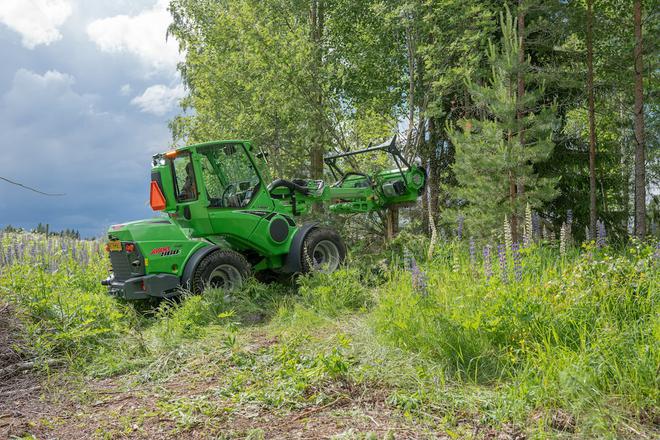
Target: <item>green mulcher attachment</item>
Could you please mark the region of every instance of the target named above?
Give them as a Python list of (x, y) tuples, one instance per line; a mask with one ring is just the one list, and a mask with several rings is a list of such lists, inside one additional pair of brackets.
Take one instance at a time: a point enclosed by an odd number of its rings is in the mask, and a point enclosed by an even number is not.
[[(188, 146), (153, 156), (150, 198), (152, 209), (165, 212), (166, 217), (114, 225), (109, 228), (107, 249), (112, 267), (112, 275), (102, 282), (113, 295), (127, 299), (142, 299), (175, 296), (186, 290), (198, 293), (208, 286), (230, 290), (238, 287), (253, 273), (287, 274), (304, 273), (313, 270), (332, 272), (340, 266), (346, 255), (346, 247), (337, 231), (313, 223), (297, 224), (296, 217), (308, 214), (315, 203), (326, 203), (332, 213), (366, 213), (415, 202), (424, 189), (426, 178), (423, 168), (409, 164), (398, 150), (393, 137), (390, 142), (360, 150), (331, 155), (323, 158), (335, 180), (331, 185), (322, 180), (299, 179), (266, 181), (266, 164), (264, 154), (253, 154), (253, 147), (249, 141), (234, 140), (216, 141)], [(340, 161), (354, 162), (356, 155), (379, 152), (388, 154), (390, 159), (384, 162), (395, 168), (370, 174), (341, 170)]]

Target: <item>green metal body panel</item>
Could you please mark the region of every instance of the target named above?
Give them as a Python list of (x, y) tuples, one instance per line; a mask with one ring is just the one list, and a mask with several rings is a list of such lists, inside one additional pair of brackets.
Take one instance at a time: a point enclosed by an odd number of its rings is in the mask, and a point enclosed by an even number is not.
[(309, 213), (313, 204), (318, 202), (327, 203), (332, 213), (364, 213), (396, 205), (415, 202), (423, 190), (426, 176), (421, 168), (410, 166), (379, 172), (371, 176), (349, 174), (330, 186), (321, 181), (300, 181), (295, 190), (268, 182), (265, 164), (254, 155), (249, 141), (229, 140), (211, 142), (183, 147), (171, 152), (153, 156), (152, 182), (156, 182), (165, 200), (164, 217), (111, 226), (108, 232), (108, 239), (122, 241), (122, 253), (127, 243), (135, 243), (143, 259), (144, 276), (167, 274), (181, 278), (191, 257), (202, 248), (214, 245), (235, 250), (247, 256), (255, 271), (282, 268), (299, 227), (293, 217)]
[(187, 261), (196, 251), (211, 244), (205, 241), (192, 239), (179, 225), (166, 218), (157, 218), (146, 220), (142, 220), (111, 226), (108, 232), (108, 236), (112, 240), (116, 239), (124, 243), (135, 243), (144, 259), (144, 268), (146, 274), (166, 273), (175, 275), (180, 277)]

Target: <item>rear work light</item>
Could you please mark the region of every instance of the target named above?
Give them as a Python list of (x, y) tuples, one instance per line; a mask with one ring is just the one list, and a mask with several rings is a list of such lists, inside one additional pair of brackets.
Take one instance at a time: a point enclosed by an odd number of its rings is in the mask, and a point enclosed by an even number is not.
[(125, 251), (128, 253), (133, 253), (135, 249), (135, 245), (131, 243), (125, 245)]
[(166, 205), (166, 201), (164, 196), (157, 182), (155, 181), (151, 181), (150, 192), (150, 202), (151, 208), (155, 211), (161, 211), (165, 209)]

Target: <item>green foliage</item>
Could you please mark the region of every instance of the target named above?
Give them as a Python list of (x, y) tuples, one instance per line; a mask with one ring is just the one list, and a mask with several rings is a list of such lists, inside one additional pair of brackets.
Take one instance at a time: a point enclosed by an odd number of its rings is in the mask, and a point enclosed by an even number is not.
[[(148, 388), (185, 374), (207, 382), (212, 376), (214, 387), (192, 399), (170, 392), (159, 396), (155, 411), (171, 420), (176, 435), (199, 427), (215, 427), (209, 420), (227, 417), (235, 406), (255, 404), (283, 412), (330, 404), (350, 392), (378, 388), (390, 409), (421, 421), (430, 414), (444, 414), (433, 422), (461, 436), (465, 417), (496, 428), (510, 423), (540, 438), (556, 436), (557, 414), (565, 414), (577, 436), (594, 437), (617, 435), (623, 422), (642, 433), (650, 432), (660, 399), (657, 367), (660, 363), (660, 296), (660, 262), (657, 247), (634, 242), (620, 249), (568, 246), (564, 255), (542, 243), (522, 250), (522, 278), (516, 282), (511, 254), (507, 255), (506, 283), (492, 254), (493, 277), (485, 279), (481, 256), (471, 260), (466, 243), (457, 240), (439, 247), (430, 260), (423, 259), (425, 239), (409, 236), (388, 249), (380, 269), (372, 272), (365, 262), (332, 274), (314, 274), (300, 278), (297, 293), (280, 285), (266, 285), (253, 281), (231, 295), (215, 289), (174, 302), (163, 302), (154, 310), (141, 312), (108, 296), (97, 282), (106, 273), (106, 260), (97, 254), (84, 265), (59, 248), (51, 258), (60, 262), (57, 271), (33, 262), (30, 251), (0, 271), (0, 297), (14, 306), (30, 335), (28, 351), (39, 359), (59, 359), (75, 372), (104, 377), (122, 374)], [(413, 257), (420, 251), (419, 266), (427, 281), (426, 289), (413, 289), (413, 276), (401, 264), (405, 250)]]
[(660, 347), (657, 342), (659, 288), (660, 282), (657, 257), (652, 246), (635, 245), (622, 254), (609, 249), (601, 250), (586, 247), (581, 254), (574, 253), (555, 263), (556, 255), (533, 249), (524, 258), (524, 277), (520, 283), (504, 283), (496, 276), (488, 281), (464, 265), (452, 270), (445, 262), (433, 260), (425, 268), (429, 277), (428, 296), (414, 292), (408, 273), (400, 273), (380, 289), (373, 319), (376, 331), (387, 341), (440, 363), (448, 378), (479, 384), (492, 384), (503, 390), (499, 405), (500, 417), (523, 417), (535, 408), (560, 407), (584, 421), (608, 415), (602, 415), (622, 406), (643, 412), (656, 405), (660, 398), (656, 368), (660, 361)]
[[(520, 45), (515, 28), (516, 24), (507, 8), (506, 14), (500, 14), (502, 37), (499, 46), (491, 42), (488, 49), (488, 60), (491, 70), (491, 77), (486, 85), (470, 84), (469, 89), (472, 98), (485, 117), (461, 121), (462, 128), (450, 131), (450, 137), (456, 149), (456, 161), (452, 169), (460, 186), (456, 189), (457, 198), (465, 204), (459, 210), (465, 215), (468, 231), (477, 236), (492, 236), (505, 216), (522, 218), (526, 204), (536, 209), (554, 198), (558, 194), (554, 188), (557, 179), (538, 177), (533, 165), (548, 159), (554, 147), (552, 136), (555, 120), (553, 107), (542, 104), (543, 89), (527, 90), (522, 98), (516, 95), (516, 82), (519, 75), (530, 76), (529, 62), (519, 62)], [(514, 185), (512, 196), (510, 186)]]
[(342, 268), (330, 274), (320, 273), (315, 273), (299, 278), (299, 293), (301, 294), (303, 303), (319, 313), (330, 316), (336, 316), (342, 313), (351, 311), (364, 310), (370, 305), (372, 299), (368, 287), (368, 281), (364, 279), (360, 271), (354, 268)]
[[(209, 327), (215, 325), (227, 325), (232, 332), (236, 331), (236, 326), (242, 322), (247, 324), (262, 322), (273, 309), (275, 303), (279, 302), (286, 293), (285, 287), (277, 284), (265, 285), (252, 280), (241, 291), (229, 293), (219, 289), (210, 289), (205, 291), (200, 295), (185, 295), (181, 298), (171, 301), (165, 301), (160, 304), (156, 313), (159, 330), (159, 337), (173, 346), (179, 344), (182, 339), (192, 339), (201, 337), (206, 334)], [(235, 339), (230, 334), (223, 342), (230, 347), (235, 344)]]
[(186, 61), (179, 68), (189, 93), (181, 105), (194, 111), (176, 118), (171, 124), (174, 141), (184, 140), (188, 143), (213, 139), (247, 138), (268, 151), (271, 170), (278, 177), (303, 177), (310, 173), (309, 160), (313, 147), (330, 152), (333, 148), (347, 150), (390, 135), (395, 127), (395, 108), (398, 103), (398, 87), (391, 85), (400, 82), (398, 66), (401, 62), (398, 34), (382, 27), (381, 12), (388, 8), (379, 1), (357, 3), (348, 1), (324, 2), (318, 10), (317, 25), (311, 18), (311, 3), (286, 0), (261, 1), (245, 0), (225, 2), (173, 0), (169, 6), (174, 20), (168, 31), (186, 51)]
[[(78, 242), (77, 252), (90, 252), (89, 265), (82, 265), (73, 252), (76, 248), (60, 249), (50, 255), (35, 251), (45, 243), (45, 237), (35, 236), (30, 243), (32, 251), (27, 253), (28, 245), (24, 245), (25, 251), (20, 261), (16, 255), (13, 264), (0, 269), (0, 296), (17, 306), (19, 313), (23, 316), (31, 345), (29, 349), (39, 360), (65, 358), (81, 363), (103, 352), (116, 348), (118, 342), (136, 323), (137, 317), (131, 308), (121, 304), (109, 297), (98, 281), (108, 272), (105, 256), (94, 252), (92, 242)], [(22, 235), (4, 237), (5, 250), (16, 238), (25, 241)]]

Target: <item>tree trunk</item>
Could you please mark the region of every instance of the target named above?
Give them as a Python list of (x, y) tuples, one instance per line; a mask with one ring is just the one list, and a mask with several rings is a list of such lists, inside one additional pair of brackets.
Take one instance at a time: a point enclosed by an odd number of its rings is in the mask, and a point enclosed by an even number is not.
[(518, 241), (518, 224), (515, 204), (516, 198), (516, 180), (513, 171), (509, 171), (509, 183), (510, 187), (509, 191), (511, 210), (512, 213), (510, 221), (511, 232), (512, 236), (512, 240), (514, 243)]
[[(525, 146), (525, 135), (523, 121), (524, 112), (525, 112), (523, 101), (525, 94), (525, 80), (522, 68), (525, 62), (525, 12), (523, 6), (524, 0), (518, 0), (518, 10), (517, 19), (518, 29), (519, 49), (518, 56), (519, 70), (517, 74), (517, 112), (518, 130), (521, 148)], [(525, 182), (521, 179), (517, 182), (518, 188), (518, 194), (523, 195), (525, 191)]]
[(414, 98), (415, 84), (415, 42), (412, 29), (412, 25), (409, 25), (406, 29), (406, 43), (408, 67), (409, 72), (408, 97), (408, 129), (406, 139), (406, 147), (409, 152), (412, 148), (414, 128), (414, 114), (415, 102)]
[(589, 135), (589, 168), (590, 190), (590, 217), (589, 228), (591, 237), (587, 239), (595, 237), (597, 217), (596, 194), (596, 172), (595, 168), (596, 158), (596, 142), (594, 92), (593, 81), (594, 74), (593, 69), (593, 0), (587, 0), (586, 34), (587, 56), (587, 83), (588, 105)]
[(623, 213), (622, 227), (624, 231), (628, 232), (629, 225), (630, 211), (629, 207), (630, 203), (630, 174), (631, 174), (629, 158), (629, 140), (626, 134), (627, 129), (624, 124), (625, 116), (623, 102), (620, 105), (619, 117), (621, 126), (619, 143), (620, 145), (620, 158), (621, 174), (623, 185), (621, 195), (622, 199)]
[(399, 226), (399, 209), (395, 207), (391, 207), (386, 209), (386, 237), (387, 241), (391, 241), (395, 237), (398, 232)]
[(312, 144), (310, 151), (310, 174), (313, 179), (323, 179), (324, 130), (322, 118), (323, 116), (323, 98), (320, 75), (322, 60), (322, 51), (321, 44), (323, 29), (324, 14), (322, 0), (311, 0), (310, 11), (310, 37), (313, 49), (312, 72), (314, 92), (313, 103), (315, 108), (313, 125)]
[(642, 239), (646, 234), (646, 188), (645, 165), (645, 145), (643, 79), (642, 28), (642, 0), (634, 0), (634, 33), (635, 37), (634, 56), (634, 123), (635, 145), (635, 235)]
[(427, 149), (429, 157), (429, 174), (427, 177), (427, 191), (429, 191), (429, 207), (433, 220), (434, 226), (437, 226), (439, 215), (439, 174), (440, 162), (437, 150), (438, 138), (436, 130), (437, 126), (435, 118), (431, 117), (428, 121), (428, 125), (429, 139), (427, 145)]
[[(516, 204), (517, 190), (515, 173), (513, 169), (508, 170), (509, 188), (509, 200), (511, 213), (510, 224), (513, 242), (517, 242), (518, 238), (518, 227)], [(507, 141), (510, 149), (513, 141), (513, 135), (511, 129), (509, 129), (507, 135)], [(511, 87), (509, 89), (511, 92)]]

